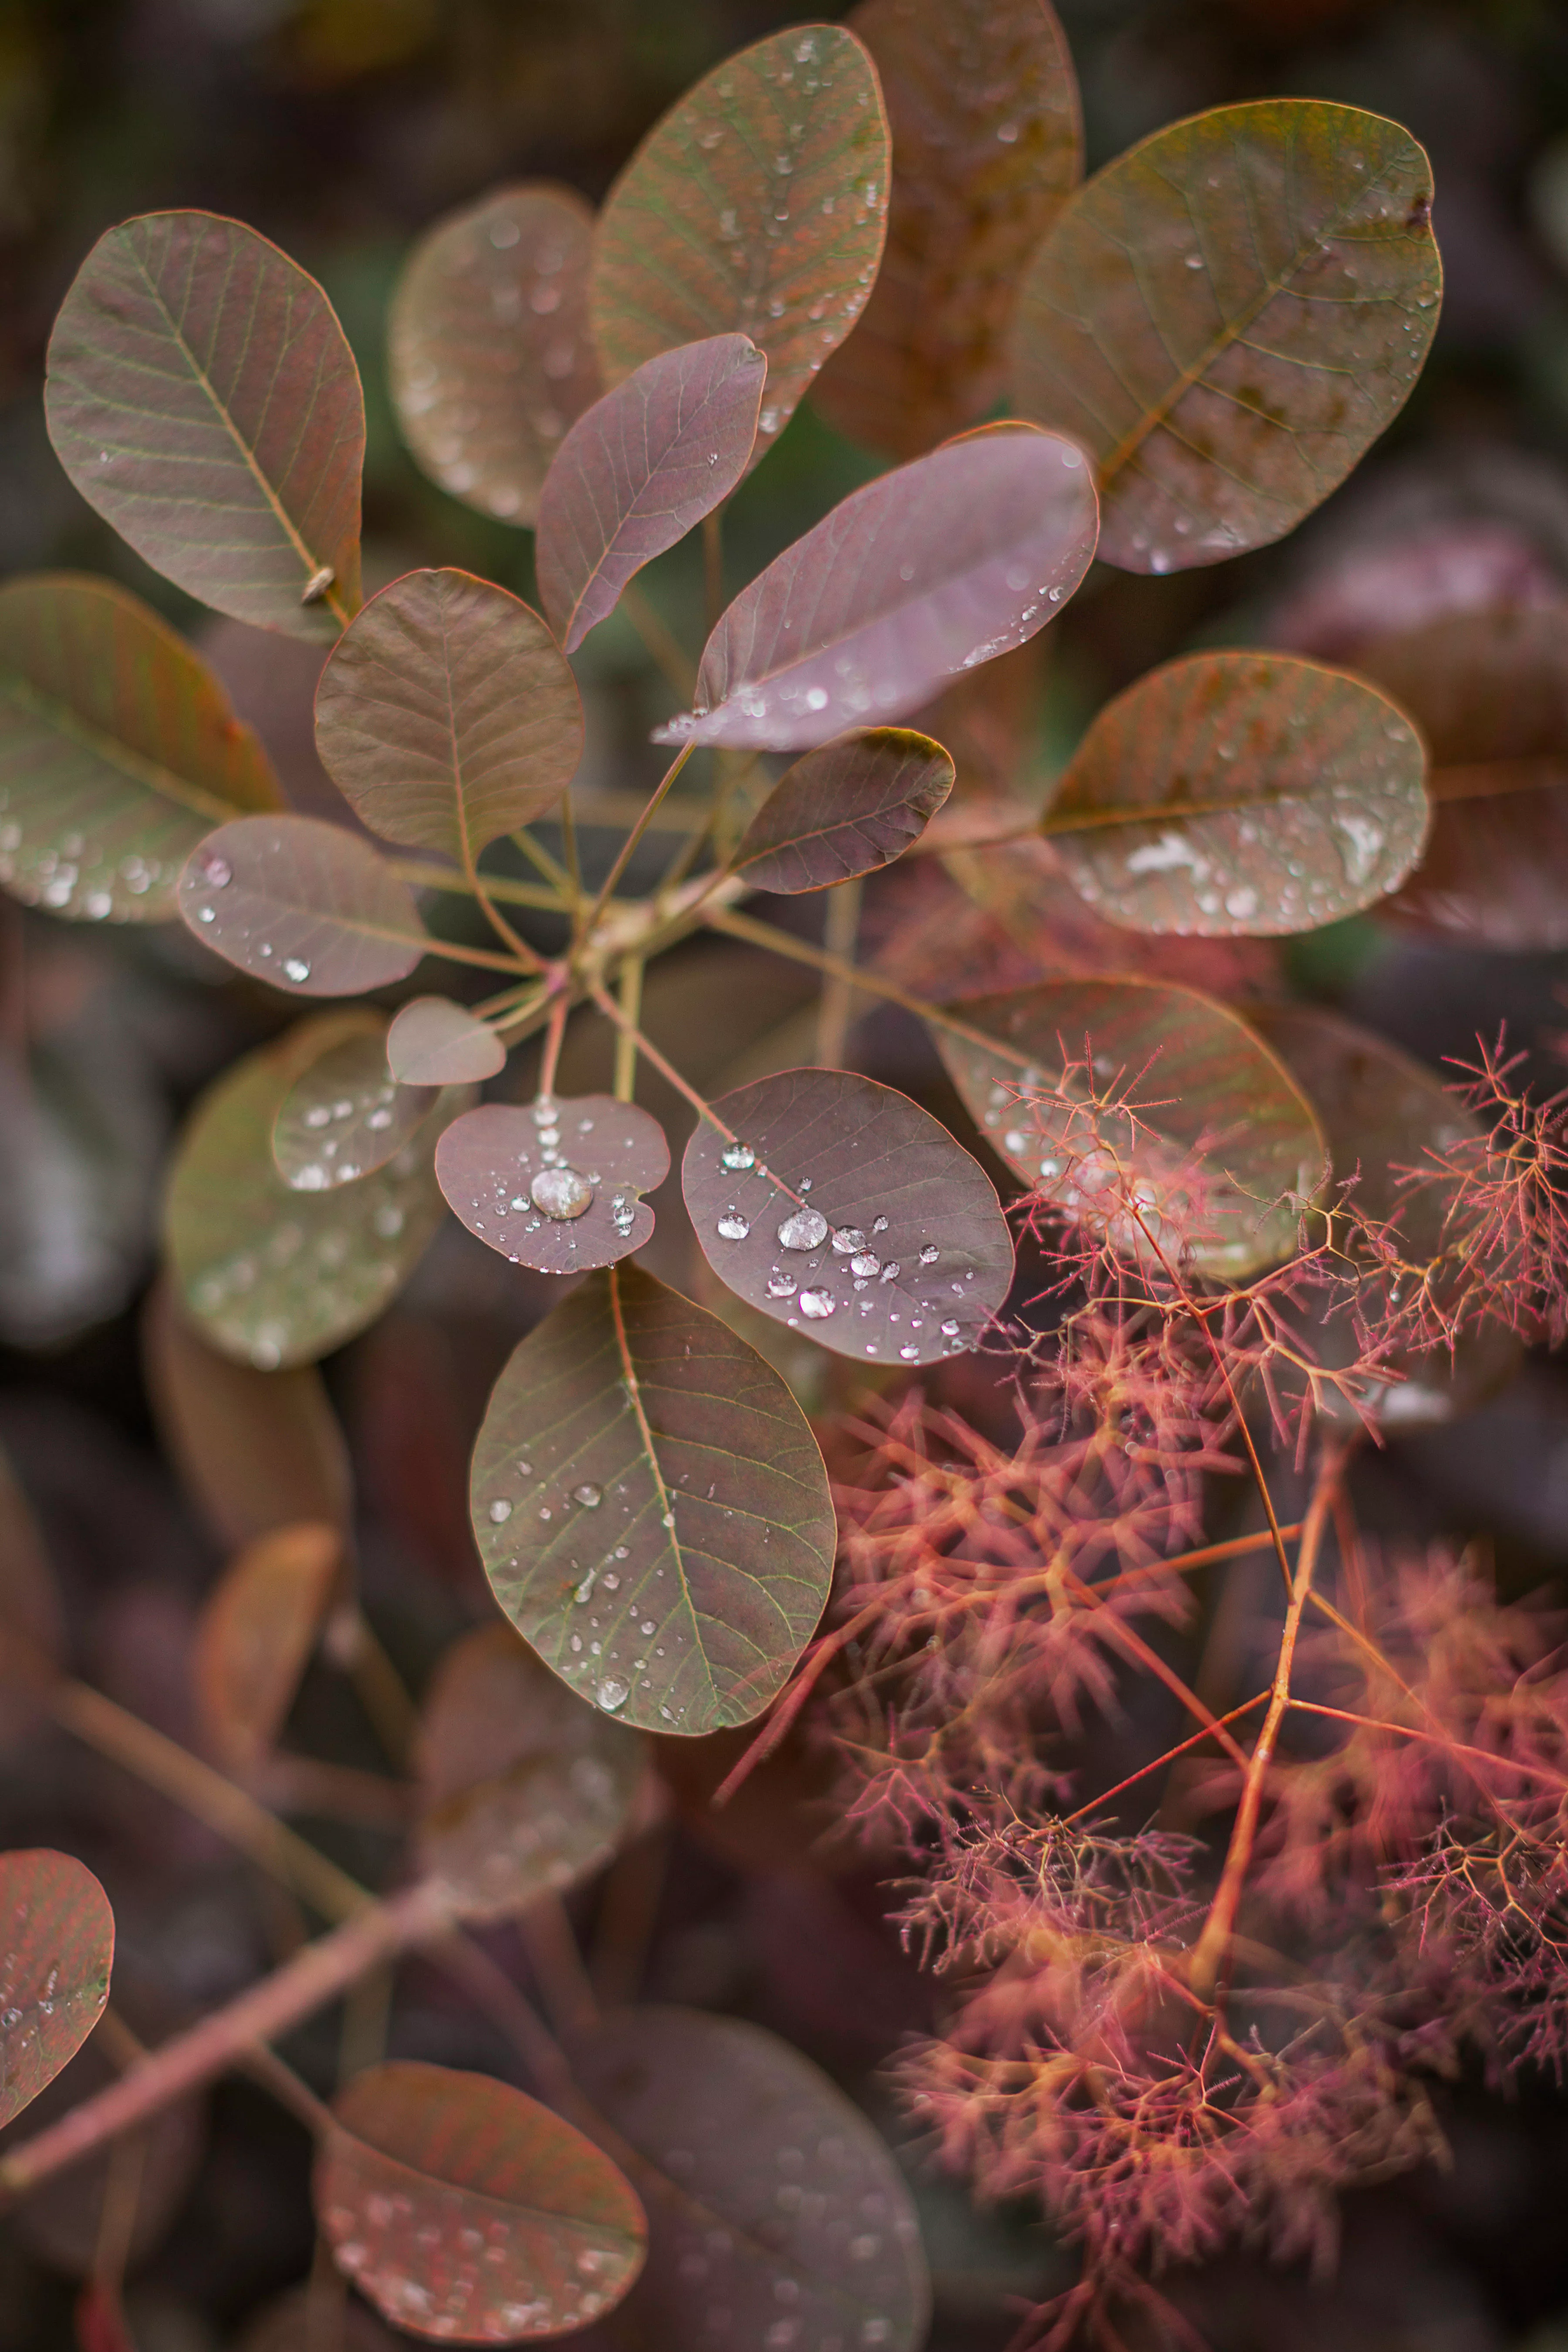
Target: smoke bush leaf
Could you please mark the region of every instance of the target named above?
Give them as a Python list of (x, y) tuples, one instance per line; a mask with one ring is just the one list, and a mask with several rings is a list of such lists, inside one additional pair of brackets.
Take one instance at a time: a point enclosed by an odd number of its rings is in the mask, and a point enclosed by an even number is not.
[(1342, 480), (1408, 398), (1436, 328), (1442, 271), (1430, 225), (1433, 181), (1426, 154), (1400, 125), (1351, 107), (1288, 98), (1221, 107), (1158, 131), (1108, 164), (1064, 206), (1022, 283), (1015, 328), (1014, 396), (1022, 414), (1078, 437), (1097, 460), (1103, 511), (1100, 555), (1125, 569), (1157, 572), (1212, 562), (1282, 537)]
[(1058, 436), (1008, 425), (965, 436), (854, 492), (770, 565), (731, 604), (706, 644), (698, 678), (695, 714), (672, 720), (655, 740), (781, 750), (815, 748), (850, 729), (899, 719), (930, 700), (945, 682), (1037, 635), (1077, 588), (1095, 551), (1096, 494), (1080, 451)]
[(84, 262), (59, 310), (49, 343), (46, 400), (49, 435), (67, 473), (85, 499), (148, 562), (194, 596), (242, 620), (327, 643), (360, 604), (359, 523), (365, 422), (358, 368), (321, 288), (266, 238), (237, 222), (197, 211), (145, 215), (105, 232)]
[(546, 480), (539, 505), (536, 561), (542, 603), (563, 649), (569, 654), (612, 612), (626, 584), (650, 560), (676, 543), (733, 489), (743, 474), (754, 446), (767, 362), (746, 336), (730, 333), (658, 353), (590, 408), (568, 434)]
[(179, 881), (179, 912), (197, 937), (233, 964), (289, 993), (313, 996), (362, 993), (402, 979), (414, 970), (430, 947), (410, 891), (372, 844), (342, 826), (314, 818), (281, 815), (238, 818), (216, 828), (192, 852)]
[(279, 1108), (271, 1137), (275, 1167), (293, 1191), (318, 1192), (354, 1181), (384, 1165), (400, 1151), (430, 1112), (438, 1089), (398, 1085), (387, 1068), (387, 1025), (378, 1016), (367, 1015), (361, 1030), (327, 1044), (321, 1055), (301, 1072)]
[(598, 394), (601, 382), (587, 317), (587, 285), (594, 214), (576, 192), (544, 181), (505, 186), (437, 222), (413, 248), (394, 293), (389, 320), (389, 376), (399, 425), (416, 460), (432, 480), (473, 509), (521, 525), (533, 524), (542, 484), (565, 430)]
[(455, 1002), (437, 996), (426, 996), (405, 1004), (394, 1017), (386, 1035), (386, 1061), (392, 1075), (403, 1087), (419, 1087), (455, 1083), (477, 1083), (498, 1074), (506, 1066), (506, 1050), (496, 1032)]
[(602, 1095), (572, 1098), (541, 1098), (527, 1108), (496, 1104), (480, 1106), (451, 1122), (437, 1149), (436, 1173), (448, 1205), (472, 1233), (511, 1262), (558, 1276), (613, 1265), (645, 1245), (655, 1229), (655, 1216), (640, 1195), (661, 1185), (669, 1171), (668, 1149), (663, 1129), (647, 1112)]
[(196, 1704), (208, 1747), (228, 1770), (247, 1775), (263, 1760), (282, 1728), (342, 1578), (344, 1558), (343, 1532), (331, 1524), (308, 1522), (278, 1528), (247, 1544), (229, 1564), (205, 1601), (196, 1626), (193, 1671)]
[(1081, 129), (1077, 85), (1065, 37), (1048, 0), (862, 0), (848, 20), (877, 65), (892, 131), (893, 159), (887, 245), (869, 302), (852, 336), (829, 360), (813, 391), (813, 402), (839, 430), (906, 459), (983, 416), (1003, 392), (1006, 368), (1005, 339), (1022, 269), (1081, 174)]
[(317, 692), (316, 739), (322, 762), (367, 826), (402, 845), (437, 850), (465, 865), (489, 842), (538, 816), (561, 796), (581, 756), (584, 725), (581, 700), (570, 669), (540, 615), (509, 592), (464, 572), (447, 569), (409, 572), (372, 599), (329, 658)]
[(313, 2183), (314, 2209), (338, 2264), (384, 2318), (417, 2337), (485, 2343), (563, 2334), (583, 2326), (619, 2301), (641, 2267), (647, 2231), (638, 2200), (614, 2164), (573, 2126), (523, 2093), (489, 2077), (414, 2061), (366, 2067), (339, 2095), (332, 2108), (338, 2127), (321, 2143)]
[(656, 352), (734, 331), (750, 337), (767, 358), (768, 396), (759, 423), (758, 455), (787, 422), (812, 376), (860, 316), (876, 273), (885, 236), (890, 142), (875, 69), (858, 39), (842, 26), (805, 24), (772, 36), (725, 60), (686, 93), (647, 135), (610, 191), (596, 231), (591, 299), (593, 326), (605, 378), (616, 384)]
[(1113, 921), (1143, 930), (1215, 935), (1275, 935), (1310, 929), (1354, 912), (1394, 890), (1420, 857), (1428, 822), (1424, 746), (1402, 709), (1352, 674), (1273, 653), (1204, 653), (1162, 666), (1123, 692), (1098, 715), (1062, 777), (1041, 829), (1052, 837), (1082, 898)]
[(941, 744), (913, 730), (889, 727), (847, 737), (806, 754), (785, 772), (754, 817), (733, 856), (732, 866), (753, 888), (784, 895), (821, 889), (884, 866), (907, 850), (947, 799), (955, 776), (952, 758)]
[(809, 1427), (786, 1386), (760, 1356), (719, 1320), (633, 1265), (590, 1276), (516, 1349), (494, 1390), (474, 1454), (471, 1496), (474, 1529), (492, 1587), (506, 1614), (555, 1672), (623, 1720), (656, 1731), (697, 1735), (751, 1720), (782, 1687), (815, 1627), (829, 1591), (836, 1527), (824, 1465)]
[(114, 1916), (97, 1877), (72, 1856), (43, 1848), (0, 1853), (0, 2126), (9, 2122), (61, 2071), (93, 2030), (107, 2003), (114, 1945)]
[(847, 1071), (805, 1068), (766, 1077), (719, 1099), (690, 1138), (681, 1169), (684, 1195), (702, 1250), (722, 1282), (747, 1304), (842, 1355), (875, 1362), (930, 1363), (972, 1348), (1005, 1297), (1015, 1264), (1012, 1240), (990, 1179), (939, 1121), (894, 1089)]

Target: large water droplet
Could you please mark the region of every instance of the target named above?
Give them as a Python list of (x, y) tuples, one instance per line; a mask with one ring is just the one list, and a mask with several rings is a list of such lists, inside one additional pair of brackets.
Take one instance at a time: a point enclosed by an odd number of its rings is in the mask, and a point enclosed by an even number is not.
[(742, 1142), (737, 1141), (727, 1145), (721, 1154), (721, 1164), (730, 1172), (742, 1172), (749, 1171), (755, 1166), (755, 1152), (750, 1146)]
[(310, 965), (296, 956), (285, 959), (282, 968), (287, 978), (295, 984), (301, 984), (309, 980), (310, 973)]
[(867, 1236), (864, 1232), (858, 1228), (849, 1227), (837, 1230), (832, 1234), (832, 1247), (835, 1253), (841, 1255), (851, 1255), (865, 1248)]
[(561, 1167), (542, 1169), (533, 1178), (530, 1189), (533, 1203), (543, 1214), (555, 1221), (572, 1221), (584, 1214), (594, 1201), (594, 1187), (575, 1170)]
[(768, 1297), (776, 1299), (784, 1299), (794, 1296), (797, 1287), (796, 1278), (784, 1275), (775, 1275), (769, 1278), (766, 1287)]
[(717, 1230), (721, 1237), (731, 1242), (742, 1241), (748, 1237), (751, 1229), (749, 1221), (732, 1210), (729, 1210), (717, 1220)]
[(629, 1687), (623, 1678), (606, 1675), (598, 1684), (595, 1696), (601, 1708), (613, 1712), (624, 1705), (629, 1694)]
[(921, 1247), (919, 1253), (919, 1262), (923, 1265), (930, 1265), (936, 1262), (940, 1255), (938, 1246), (931, 1243)]
[(826, 1218), (815, 1208), (802, 1207), (785, 1219), (777, 1229), (777, 1237), (782, 1246), (795, 1251), (808, 1252), (818, 1247), (827, 1236), (828, 1227)]
[(601, 1487), (590, 1482), (584, 1482), (574, 1490), (574, 1499), (585, 1508), (597, 1508), (603, 1500)]
[(820, 1288), (802, 1290), (799, 1297), (799, 1304), (802, 1311), (809, 1319), (826, 1319), (836, 1311), (836, 1301), (827, 1290)]

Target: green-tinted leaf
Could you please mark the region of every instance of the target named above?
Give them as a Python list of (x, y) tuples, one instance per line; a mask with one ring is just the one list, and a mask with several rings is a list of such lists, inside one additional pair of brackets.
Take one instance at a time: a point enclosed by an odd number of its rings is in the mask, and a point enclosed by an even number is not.
[(354, 1181), (384, 1165), (403, 1149), (433, 1108), (437, 1089), (398, 1085), (388, 1071), (385, 1023), (368, 1015), (362, 1031), (328, 1045), (319, 1057), (301, 1072), (279, 1108), (271, 1137), (274, 1163), (292, 1191), (317, 1192)]
[(18, 898), (75, 920), (160, 921), (173, 917), (177, 877), (188, 854), (213, 824), (239, 811), (275, 808), (282, 797), (256, 735), (235, 718), (223, 688), (188, 644), (129, 592), (87, 575), (54, 574), (15, 581), (0, 589), (0, 880)]
[(784, 773), (755, 816), (731, 863), (752, 887), (783, 895), (821, 889), (892, 863), (916, 839), (949, 795), (954, 777), (953, 761), (942, 745), (911, 730), (880, 729), (839, 740), (801, 758)]
[(1293, 98), (1223, 107), (1159, 131), (1106, 166), (1067, 205), (1039, 250), (1020, 290), (1015, 341), (1014, 395), (1021, 413), (1078, 436), (1096, 456), (1102, 503), (1101, 556), (1129, 570), (1157, 572), (1215, 562), (1283, 536), (1340, 483), (1409, 396), (1436, 326), (1442, 272), (1431, 229), (1432, 171), (1425, 152), (1398, 124), (1350, 107)]
[(851, 338), (829, 361), (813, 393), (814, 402), (840, 430), (902, 457), (913, 457), (984, 415), (1002, 394), (1006, 366), (1005, 344), (1022, 269), (1081, 173), (1081, 135), (1077, 85), (1064, 34), (1047, 0), (862, 0), (848, 20), (877, 64), (892, 131), (893, 160), (887, 246), (870, 300)]
[(344, 1554), (342, 1532), (332, 1525), (308, 1522), (279, 1528), (247, 1545), (230, 1563), (205, 1601), (195, 1631), (193, 1674), (197, 1707), (208, 1747), (229, 1770), (247, 1774), (262, 1761), (281, 1729), (342, 1578)]
[(783, 1381), (722, 1323), (632, 1265), (591, 1276), (519, 1346), (496, 1386), (474, 1454), (473, 1526), (500, 1606), (552, 1669), (606, 1709), (647, 1729), (697, 1735), (755, 1717), (783, 1685), (815, 1627), (828, 1592), (836, 1525), (823, 1463), (808, 1426)]
[(83, 264), (60, 310), (50, 341), (46, 401), (50, 438), (76, 488), (148, 562), (199, 599), (243, 620), (328, 642), (359, 606), (359, 522), (365, 421), (358, 372), (338, 321), (319, 285), (266, 239), (238, 223), (196, 211), (145, 215), (106, 232)]
[(540, 615), (509, 592), (458, 570), (409, 572), (372, 599), (329, 658), (317, 693), (317, 744), (324, 764), (365, 824), (403, 845), (439, 850), (461, 864), (498, 836), (531, 821), (560, 798), (582, 755), (582, 703), (571, 671)]
[(282, 815), (237, 818), (208, 834), (192, 853), (179, 880), (179, 912), (195, 935), (234, 965), (290, 994), (315, 996), (360, 993), (390, 984), (412, 972), (430, 946), (408, 888), (372, 843), (344, 826), (312, 818)]
[(394, 1017), (386, 1035), (386, 1061), (391, 1073), (402, 1086), (416, 1087), (456, 1083), (478, 1083), (498, 1074), (506, 1066), (506, 1049), (496, 1032), (453, 1001), (428, 995), (405, 1003)]
[(615, 1264), (647, 1244), (655, 1228), (655, 1215), (641, 1196), (662, 1183), (669, 1171), (668, 1148), (663, 1130), (647, 1111), (605, 1096), (539, 1099), (528, 1108), (487, 1104), (455, 1119), (441, 1138), (436, 1162), (437, 1178), (448, 1204), (470, 1232), (513, 1263), (554, 1275), (572, 1275)]
[(9, 2122), (58, 2074), (90, 2033), (106, 2006), (114, 1946), (114, 1920), (107, 1898), (93, 1874), (69, 1854), (33, 1848), (0, 1853), (0, 2126)]
[(389, 324), (389, 372), (399, 423), (418, 464), (440, 487), (483, 512), (523, 525), (533, 523), (541, 485), (563, 434), (602, 388), (587, 317), (587, 280), (594, 215), (575, 191), (541, 182), (504, 187), (437, 222), (412, 250), (393, 299)]
[(315, 2210), (337, 2263), (377, 2309), (398, 2327), (422, 2338), (488, 2343), (570, 2333), (619, 2301), (642, 2265), (647, 2229), (637, 2199), (613, 2163), (569, 2124), (515, 2088), (486, 2076), (405, 2061), (366, 2068), (340, 2094), (333, 2110), (339, 2127), (322, 2140), (313, 2183)]
[(877, 271), (885, 233), (890, 142), (875, 70), (859, 41), (841, 26), (807, 24), (772, 36), (722, 62), (684, 96), (648, 134), (610, 192), (596, 234), (591, 299), (593, 328), (605, 375), (614, 384), (658, 352), (732, 331), (748, 335), (767, 358), (768, 379), (756, 447), (761, 453), (787, 421), (814, 374), (859, 317)]
[(1152, 671), (1100, 711), (1068, 766), (1043, 822), (1082, 898), (1110, 920), (1143, 930), (1214, 935), (1275, 935), (1313, 929), (1361, 909), (1397, 887), (1420, 856), (1428, 821), (1424, 747), (1402, 710), (1352, 675), (1274, 653), (1226, 652), (1194, 655)]

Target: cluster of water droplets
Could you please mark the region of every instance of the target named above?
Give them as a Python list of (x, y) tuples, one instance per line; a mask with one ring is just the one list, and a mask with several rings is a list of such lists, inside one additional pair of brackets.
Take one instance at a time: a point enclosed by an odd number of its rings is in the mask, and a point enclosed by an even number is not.
[[(186, 856), (201, 836), (201, 826), (175, 810), (144, 810), (141, 793), (130, 808), (122, 808), (106, 793), (92, 809), (92, 830), (60, 827), (60, 777), (44, 765), (34, 779), (0, 789), (0, 881), (16, 899), (79, 919), (163, 919), (171, 910), (167, 902)], [(84, 810), (89, 796), (79, 791), (70, 796), (74, 810)], [(135, 846), (120, 846), (128, 831)]]

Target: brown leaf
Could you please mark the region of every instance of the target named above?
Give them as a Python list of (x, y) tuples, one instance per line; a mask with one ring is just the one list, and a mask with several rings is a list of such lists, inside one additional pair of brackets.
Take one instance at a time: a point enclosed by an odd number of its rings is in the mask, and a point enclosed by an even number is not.
[(453, 1120), (436, 1147), (436, 1176), (448, 1205), (472, 1233), (511, 1262), (551, 1274), (570, 1275), (612, 1265), (644, 1246), (654, 1232), (656, 1217), (641, 1195), (663, 1183), (670, 1167), (668, 1141), (657, 1120), (640, 1108), (598, 1094), (571, 1098), (540, 1098), (527, 1108), (489, 1103)]
[(107, 1898), (93, 1874), (71, 1855), (43, 1849), (24, 1849), (0, 1853), (0, 2126), (7, 2123), (32, 2101), (71, 2059), (93, 2030), (107, 2002), (114, 1945), (114, 1919)]
[(195, 936), (238, 968), (289, 994), (311, 997), (364, 993), (408, 976), (431, 948), (409, 890), (373, 843), (341, 825), (294, 815), (240, 817), (210, 832), (190, 856), (179, 881), (179, 911)]
[(824, 888), (883, 867), (902, 855), (944, 803), (953, 784), (953, 761), (941, 744), (910, 729), (879, 729), (843, 738), (805, 755), (785, 772), (752, 820), (731, 863), (752, 888), (785, 895)]
[(499, 1074), (507, 1061), (506, 1048), (495, 1031), (455, 1002), (437, 996), (424, 996), (404, 1004), (394, 1017), (386, 1035), (386, 1060), (392, 1075), (402, 1086), (411, 1087), (477, 1083)]
[(335, 1594), (343, 1581), (344, 1556), (342, 1532), (331, 1525), (307, 1522), (280, 1528), (252, 1541), (231, 1561), (202, 1606), (195, 1631), (193, 1674), (197, 1709), (208, 1747), (228, 1771), (246, 1778), (263, 1761), (283, 1727)]
[(326, 1045), (321, 1054), (303, 1069), (277, 1111), (270, 1139), (274, 1164), (292, 1191), (319, 1192), (357, 1180), (385, 1165), (403, 1150), (436, 1105), (438, 1088), (399, 1085), (388, 1066), (388, 1027), (383, 1016), (366, 1013), (362, 1029)]

